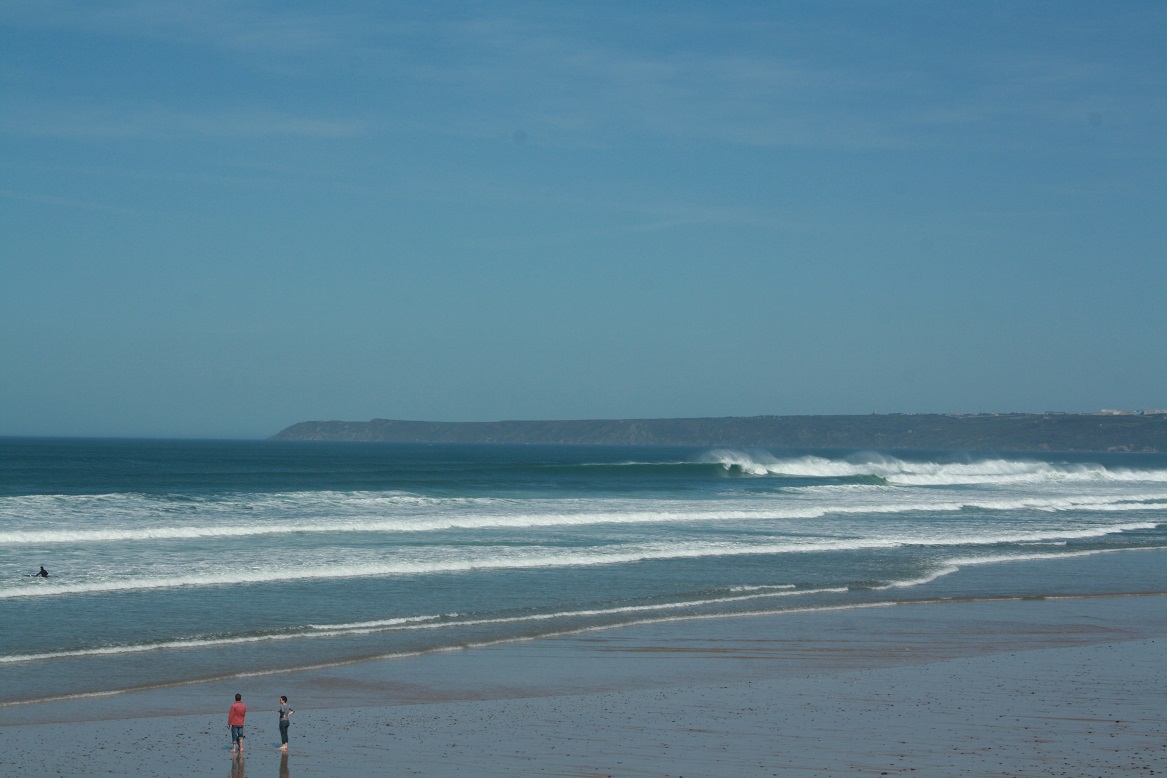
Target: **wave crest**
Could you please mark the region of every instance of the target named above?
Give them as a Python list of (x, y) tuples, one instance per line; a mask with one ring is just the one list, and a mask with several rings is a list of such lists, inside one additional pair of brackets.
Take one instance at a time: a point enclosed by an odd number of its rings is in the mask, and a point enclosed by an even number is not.
[(1012, 484), (1050, 482), (1133, 482), (1167, 483), (1167, 470), (1112, 468), (1096, 463), (1061, 463), (1022, 459), (993, 458), (963, 462), (912, 461), (879, 454), (864, 454), (835, 459), (814, 455), (780, 458), (763, 451), (745, 451), (718, 449), (703, 455), (702, 461), (721, 465), (725, 470), (748, 475), (831, 479), (873, 478), (892, 485), (926, 486), (931, 485)]

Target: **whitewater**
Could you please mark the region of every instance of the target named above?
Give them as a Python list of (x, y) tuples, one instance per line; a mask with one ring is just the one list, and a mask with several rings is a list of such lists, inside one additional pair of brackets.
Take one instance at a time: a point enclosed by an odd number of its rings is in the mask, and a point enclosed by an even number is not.
[[(1135, 570), (1146, 591), (1158, 590), (1167, 535), (1167, 456), (1154, 454), (1028, 455), (937, 452), (807, 452), (593, 447), (461, 446), (263, 442), (1, 440), (0, 450), (0, 688), (0, 704), (412, 654), (655, 620), (888, 605), (914, 598), (1050, 596), (1115, 593), (1105, 570)], [(1093, 573), (1018, 576), (1017, 562), (1087, 560)], [(42, 564), (50, 578), (30, 578)]]

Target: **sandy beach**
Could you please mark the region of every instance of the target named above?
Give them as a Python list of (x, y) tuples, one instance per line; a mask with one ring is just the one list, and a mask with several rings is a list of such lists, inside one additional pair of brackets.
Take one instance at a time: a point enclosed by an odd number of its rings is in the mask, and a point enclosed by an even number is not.
[[(678, 776), (902, 775), (1043, 776), (1157, 775), (1167, 772), (1167, 597), (1140, 595), (973, 601), (949, 600), (832, 611), (659, 623), (340, 667), (216, 681), (117, 695), (0, 708), (0, 774), (9, 775), (262, 776), (439, 775)], [(234, 760), (229, 752), (225, 713), (237, 690), (249, 705), (245, 756)], [(289, 754), (280, 754), (275, 708), (279, 694), (288, 694), (295, 713)]]

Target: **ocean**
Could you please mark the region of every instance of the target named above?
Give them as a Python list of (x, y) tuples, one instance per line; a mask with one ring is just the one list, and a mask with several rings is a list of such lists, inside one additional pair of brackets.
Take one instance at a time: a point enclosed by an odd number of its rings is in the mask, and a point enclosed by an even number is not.
[[(1167, 547), (1167, 455), (773, 451), (678, 448), (414, 445), (359, 443), (0, 439), (0, 705), (461, 648), (638, 622), (879, 605), (924, 598), (1052, 597), (1164, 591), (1163, 550)], [(1094, 564), (1055, 575), (1017, 575), (1017, 561), (1090, 557)], [(43, 564), (50, 577), (32, 577)]]

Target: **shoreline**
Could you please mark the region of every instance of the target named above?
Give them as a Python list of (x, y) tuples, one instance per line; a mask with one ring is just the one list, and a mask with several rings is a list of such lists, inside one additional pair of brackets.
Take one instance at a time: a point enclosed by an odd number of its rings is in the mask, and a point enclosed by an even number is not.
[[(1135, 548), (1021, 557), (986, 564), (979, 562), (965, 564), (908, 586), (893, 586), (869, 590), (870, 599), (768, 609), (649, 616), (618, 624), (592, 624), (531, 636), (511, 637), (422, 650), (338, 658), (298, 666), (224, 673), (202, 678), (174, 679), (128, 688), (77, 692), (31, 699), (0, 701), (0, 727), (19, 717), (19, 709), (51, 710), (64, 709), (70, 712), (56, 721), (96, 720), (120, 717), (121, 696), (140, 700), (190, 689), (197, 690), (213, 685), (247, 685), (263, 683), (266, 678), (295, 678), (335, 672), (360, 672), (360, 666), (421, 660), (428, 656), (469, 651), (493, 650), (531, 642), (577, 638), (582, 639), (612, 631), (691, 623), (695, 630), (726, 630), (735, 633), (749, 632), (752, 619), (780, 619), (872, 609), (951, 603), (992, 603), (1026, 599), (1037, 600), (1115, 598), (1167, 595), (1167, 549)], [(1009, 585), (1000, 589), (994, 569), (1001, 565), (1010, 566)], [(1107, 558), (1114, 554), (1133, 555), (1131, 563), (1117, 565)], [(1050, 580), (1077, 582), (1052, 588)], [(173, 648), (149, 649), (149, 654)], [(166, 706), (159, 706), (157, 712), (164, 716)], [(730, 622), (724, 627), (715, 626), (718, 621)], [(67, 661), (75, 658), (64, 654), (60, 659)], [(216, 707), (207, 702), (206, 712)]]
[[(292, 678), (335, 671), (362, 665), (405, 661), (444, 654), (495, 649), (528, 643), (569, 639), (584, 639), (593, 634), (691, 622), (742, 621), (846, 612), (872, 609), (940, 605), (977, 604), (983, 605), (1024, 601), (1097, 600), (1150, 597), (1167, 597), (1167, 592), (1155, 591), (1062, 595), (1020, 595), (989, 597), (965, 596), (882, 601), (852, 604), (798, 607), (777, 611), (736, 612), (652, 618), (616, 625), (588, 626), (532, 637), (504, 638), (495, 641), (397, 654), (347, 659), (307, 666), (227, 674), (217, 677), (172, 681), (140, 687), (68, 694), (45, 698), (0, 702), (0, 727), (7, 724), (6, 709), (57, 705), (125, 696), (141, 696), (215, 684), (233, 683), (237, 685), (246, 685), (257, 679), (282, 676)], [(117, 717), (113, 716), (96, 716), (91, 718), (69, 719), (69, 721), (98, 721)], [(43, 723), (66, 723), (54, 720)]]
[[(1114, 774), (1167, 769), (1161, 737), (1167, 718), (1160, 702), (1167, 675), (1167, 598), (1164, 594), (984, 600), (939, 600), (894, 606), (651, 624), (315, 670), (127, 693), (111, 698), (32, 704), (5, 709), (0, 725), (1, 773), (125, 774), (167, 776), (240, 771), (291, 776), (362, 775), (392, 767), (408, 775), (853, 775), (857, 774), (998, 775)], [(248, 746), (242, 766), (226, 752), (225, 710), (237, 689), (250, 704)], [(274, 701), (286, 693), (296, 713), (289, 757), (278, 753)]]
[[(971, 593), (1000, 575), (976, 565), (921, 585), (893, 604), (867, 603), (775, 613), (657, 620), (408, 656), (183, 683), (163, 687), (0, 707), (0, 776), (23, 774), (223, 775), (340, 776), (395, 772), (420, 775), (700, 776), (843, 775), (1149, 775), (1167, 771), (1166, 718), (1161, 689), (1167, 688), (1167, 597), (1161, 550), (1135, 564), (1114, 565), (1096, 556), (1014, 562), (1008, 578), (1015, 592), (979, 597)], [(238, 691), (249, 706), (246, 757), (234, 761), (227, 750), (226, 709)], [(277, 752), (276, 699), (285, 693), (296, 710), (288, 755)], [(1049, 592), (1049, 581), (1069, 582)]]

